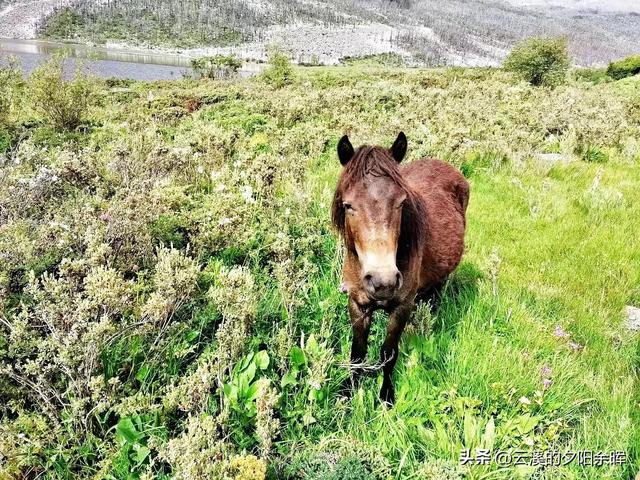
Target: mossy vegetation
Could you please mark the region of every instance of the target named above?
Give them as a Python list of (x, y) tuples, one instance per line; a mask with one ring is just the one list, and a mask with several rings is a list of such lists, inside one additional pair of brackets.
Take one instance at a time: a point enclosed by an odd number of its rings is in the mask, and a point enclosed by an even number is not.
[[(12, 96), (1, 126), (10, 146), (0, 156), (0, 477), (211, 479), (565, 478), (588, 479), (632, 478), (640, 467), (640, 413), (637, 375), (639, 339), (624, 326), (623, 307), (640, 302), (640, 245), (635, 240), (640, 209), (640, 126), (635, 107), (640, 89), (638, 78), (602, 83), (572, 79), (554, 89), (535, 88), (498, 69), (292, 68), (294, 75), (276, 85), (262, 77), (244, 80), (128, 83), (126, 88), (94, 80), (81, 126), (65, 129), (38, 107), (31, 80), (1, 76)], [(437, 155), (462, 169), (471, 184), (466, 254), (448, 284), (437, 313), (422, 305), (404, 339), (396, 373), (397, 403), (392, 410), (378, 404), (379, 377), (369, 376), (349, 401), (338, 396), (351, 344), (345, 294), (339, 293), (341, 251), (329, 224), (329, 207), (340, 166), (335, 154), (336, 140), (347, 132), (355, 143), (390, 144), (401, 129), (410, 138), (408, 160)], [(462, 449), (626, 451), (625, 464), (583, 468), (577, 461), (555, 468), (459, 464)], [(372, 325), (372, 362), (384, 334), (385, 318), (380, 314)]]

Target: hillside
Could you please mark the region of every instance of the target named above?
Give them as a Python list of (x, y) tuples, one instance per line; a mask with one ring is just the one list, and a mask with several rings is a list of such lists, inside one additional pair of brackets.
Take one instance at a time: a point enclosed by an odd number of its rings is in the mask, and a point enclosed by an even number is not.
[[(635, 240), (640, 209), (640, 82), (638, 77), (604, 84), (577, 79), (555, 89), (534, 88), (501, 71), (474, 69), (422, 70), (351, 67), (299, 68), (278, 84), (263, 77), (246, 80), (142, 83), (92, 80), (63, 88), (53, 75), (36, 74), (25, 83), (5, 70), (1, 73), (0, 160), (0, 478), (211, 479), (444, 479), (630, 479), (640, 470), (639, 336), (628, 330), (623, 312), (626, 305), (640, 306), (640, 244)], [(389, 145), (402, 129), (409, 138), (408, 162), (430, 154), (459, 167), (471, 183), (465, 258), (447, 286), (438, 312), (421, 305), (403, 339), (396, 375), (397, 403), (392, 410), (378, 404), (379, 376), (371, 374), (349, 400), (338, 393), (347, 372), (351, 333), (345, 295), (340, 292), (341, 247), (329, 225), (330, 204), (340, 166), (335, 153), (338, 137), (348, 132), (353, 142)], [(559, 451), (570, 461), (559, 467), (460, 464), (461, 451), (482, 448), (528, 452)], [(71, 99), (69, 111), (90, 100), (75, 129), (54, 128), (57, 111), (38, 101), (52, 96)], [(374, 367), (385, 328), (384, 315), (378, 315), (372, 329), (370, 363)], [(588, 467), (566, 453), (586, 450), (607, 455), (604, 465)]]
[(489, 0), (401, 1), (379, 0), (188, 0), (112, 0), (105, 2), (77, 0), (71, 8), (60, 10), (41, 24), (40, 34), (46, 37), (98, 42), (112, 42), (178, 49), (190, 54), (235, 53), (245, 58), (265, 59), (267, 46), (273, 44), (285, 47), (297, 62), (333, 64), (344, 58), (391, 52), (401, 54), (407, 63), (429, 65), (493, 65), (499, 62), (517, 40), (534, 35), (563, 35), (569, 38), (572, 52), (578, 64), (586, 65), (599, 64), (640, 51), (640, 16), (634, 8), (615, 3), (584, 0), (570, 3), (570, 8), (559, 7), (563, 2), (535, 0), (530, 2), (514, 1), (509, 3)]

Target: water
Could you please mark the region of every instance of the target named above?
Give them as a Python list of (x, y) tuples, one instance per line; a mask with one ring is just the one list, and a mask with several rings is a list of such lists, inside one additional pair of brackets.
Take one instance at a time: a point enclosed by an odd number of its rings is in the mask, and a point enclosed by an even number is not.
[[(0, 39), (0, 63), (6, 61), (6, 57), (13, 56), (19, 59), (23, 71), (27, 76), (53, 53), (63, 50), (69, 58), (70, 70), (75, 68), (76, 63), (80, 58), (84, 69), (93, 75), (104, 78), (116, 78), (151, 81), (180, 79), (192, 73), (189, 57), (172, 54), (130, 50), (115, 48), (98, 47), (37, 40)], [(240, 75), (246, 77), (256, 74), (261, 69), (258, 64), (246, 63), (240, 71)]]

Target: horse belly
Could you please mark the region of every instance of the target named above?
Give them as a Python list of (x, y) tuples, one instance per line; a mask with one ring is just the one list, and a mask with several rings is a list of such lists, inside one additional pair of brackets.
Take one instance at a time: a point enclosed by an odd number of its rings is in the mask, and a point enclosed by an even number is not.
[(429, 238), (424, 247), (421, 281), (421, 288), (429, 288), (444, 280), (457, 266), (460, 262), (464, 251), (464, 238), (466, 222), (465, 215), (469, 197), (469, 185), (460, 172), (447, 163), (434, 159), (426, 159), (413, 162), (407, 165), (403, 173), (413, 188), (423, 197), (425, 201), (429, 234)]

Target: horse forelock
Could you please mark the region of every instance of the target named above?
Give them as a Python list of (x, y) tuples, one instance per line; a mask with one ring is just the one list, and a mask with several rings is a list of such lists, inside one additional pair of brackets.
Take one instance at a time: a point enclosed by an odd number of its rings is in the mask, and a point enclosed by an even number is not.
[(403, 190), (407, 197), (402, 212), (401, 229), (398, 242), (398, 251), (397, 256), (403, 268), (410, 268), (412, 263), (418, 258), (419, 249), (425, 240), (428, 233), (426, 219), (426, 211), (423, 199), (406, 182), (399, 171), (398, 164), (384, 148), (376, 146), (361, 146), (355, 153), (353, 157), (344, 168), (338, 182), (332, 205), (332, 223), (341, 236), (347, 241), (346, 235), (345, 216), (342, 197), (345, 191), (370, 176), (377, 177), (388, 177), (399, 187)]

